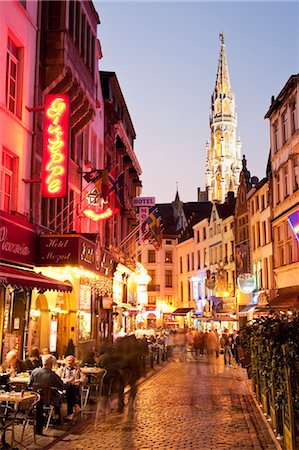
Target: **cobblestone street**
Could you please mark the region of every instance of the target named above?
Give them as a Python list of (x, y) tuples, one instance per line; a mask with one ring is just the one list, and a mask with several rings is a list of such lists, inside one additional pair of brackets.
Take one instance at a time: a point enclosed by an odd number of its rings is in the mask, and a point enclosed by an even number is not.
[(105, 418), (101, 417), (91, 422), (79, 434), (70, 434), (51, 448), (56, 450), (95, 449), (139, 450), (166, 449), (194, 449), (205, 450), (220, 449), (224, 450), (237, 449), (275, 449), (276, 447), (241, 375), (239, 369), (224, 366), (222, 357), (211, 363), (205, 357), (185, 363), (173, 362), (167, 365), (165, 369), (140, 385), (133, 413), (126, 408), (124, 414), (113, 413)]

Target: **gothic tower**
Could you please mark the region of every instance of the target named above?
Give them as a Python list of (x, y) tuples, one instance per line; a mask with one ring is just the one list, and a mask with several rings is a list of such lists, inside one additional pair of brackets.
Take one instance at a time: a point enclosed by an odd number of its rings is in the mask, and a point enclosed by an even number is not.
[(233, 191), (236, 196), (239, 183), (239, 178), (242, 165), (241, 162), (241, 143), (240, 138), (236, 139), (237, 118), (235, 104), (235, 96), (231, 88), (223, 33), (220, 34), (221, 46), (215, 88), (212, 95), (210, 123), (211, 135), (211, 143), (206, 142), (206, 153), (207, 157), (206, 164), (206, 185), (209, 201), (217, 200), (222, 203), (224, 202), (228, 191)]

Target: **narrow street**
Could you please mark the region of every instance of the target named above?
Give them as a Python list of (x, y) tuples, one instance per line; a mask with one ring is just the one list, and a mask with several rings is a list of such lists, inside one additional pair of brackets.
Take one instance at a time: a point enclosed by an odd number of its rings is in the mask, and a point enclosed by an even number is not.
[(127, 406), (123, 415), (113, 413), (89, 424), (78, 434), (70, 434), (51, 448), (58, 450), (93, 449), (144, 450), (197, 449), (201, 450), (262, 449), (275, 449), (276, 447), (259, 412), (256, 407), (238, 369), (223, 366), (223, 357), (210, 364), (205, 356), (197, 360), (184, 363), (176, 362), (170, 363), (159, 373), (143, 383), (140, 387), (133, 413), (129, 414)]

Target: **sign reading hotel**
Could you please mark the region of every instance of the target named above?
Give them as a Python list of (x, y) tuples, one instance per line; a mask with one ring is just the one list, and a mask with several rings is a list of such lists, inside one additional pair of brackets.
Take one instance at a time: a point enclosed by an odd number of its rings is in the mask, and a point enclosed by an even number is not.
[(155, 206), (155, 197), (136, 197), (134, 198), (133, 199), (133, 205), (136, 207), (150, 207)]
[(44, 123), (43, 157), (42, 168), (42, 194), (43, 198), (61, 198), (66, 197), (67, 193), (68, 156), (69, 152), (69, 123), (70, 101), (68, 94), (50, 94), (46, 96), (45, 102)]

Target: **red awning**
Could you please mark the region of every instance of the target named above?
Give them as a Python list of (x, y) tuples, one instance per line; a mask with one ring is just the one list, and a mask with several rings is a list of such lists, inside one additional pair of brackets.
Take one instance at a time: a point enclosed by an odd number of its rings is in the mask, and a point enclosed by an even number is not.
[(268, 307), (270, 310), (273, 309), (299, 309), (299, 293), (290, 293), (288, 294), (282, 294), (277, 297), (270, 302)]
[(51, 290), (60, 291), (71, 292), (73, 288), (72, 284), (68, 281), (61, 281), (50, 278), (32, 271), (20, 269), (12, 268), (4, 266), (0, 266), (0, 286), (7, 286), (9, 285), (14, 288), (24, 288), (31, 289), (35, 288), (45, 290)]

